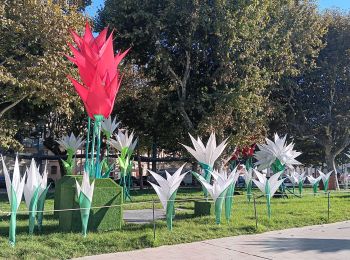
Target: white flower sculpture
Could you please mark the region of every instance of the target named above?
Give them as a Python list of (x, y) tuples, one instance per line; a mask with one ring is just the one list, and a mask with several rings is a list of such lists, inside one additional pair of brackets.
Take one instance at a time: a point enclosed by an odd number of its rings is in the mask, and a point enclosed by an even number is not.
[(181, 174), (181, 173), (185, 165), (184, 163), (172, 176), (165, 170), (166, 175), (166, 179), (160, 175), (148, 169), (149, 172), (154, 178), (157, 181), (158, 185), (151, 182), (149, 182), (152, 186), (156, 192), (160, 200), (163, 207), (166, 212), (167, 226), (169, 230), (172, 230), (172, 224), (174, 208), (174, 204), (176, 196), (177, 191), (182, 181), (188, 172)]
[(12, 182), (3, 158), (1, 155), (3, 169), (5, 180), (7, 193), (11, 208), (10, 228), (9, 231), (9, 241), (12, 246), (16, 245), (15, 244), (16, 230), (16, 214), (21, 202), (24, 188), (26, 173), (21, 179), (20, 174), (18, 159), (16, 156), (14, 168)]
[(75, 154), (76, 152), (81, 146), (84, 142), (83, 138), (78, 136), (76, 138), (74, 134), (72, 132), (70, 136), (68, 135), (62, 137), (62, 138), (56, 141), (69, 153)]
[[(214, 179), (213, 184), (210, 184), (205, 178), (198, 174), (194, 172), (192, 172), (197, 179), (198, 179), (208, 192), (211, 196), (214, 201), (215, 207), (216, 223), (220, 225), (221, 219), (221, 215), (223, 203), (226, 196), (227, 191), (230, 185), (234, 186), (239, 176), (239, 174), (236, 167), (232, 172), (228, 174), (227, 172), (223, 171), (217, 172), (219, 171), (215, 170), (211, 173)], [(227, 212), (230, 212), (231, 207), (227, 204)], [(229, 218), (228, 214), (225, 218)], [(229, 197), (233, 196), (233, 192), (231, 196)], [(232, 199), (231, 204), (232, 206)]]
[(308, 179), (313, 188), (314, 195), (315, 194), (316, 194), (318, 190), (318, 185), (321, 179), (322, 179), (321, 176), (319, 176), (316, 178), (315, 178), (312, 176), (307, 176)]
[(115, 135), (116, 139), (116, 140), (111, 139), (109, 142), (114, 148), (123, 153), (124, 152), (128, 152), (126, 153), (132, 154), (136, 146), (138, 139), (136, 138), (133, 142), (134, 136), (134, 132), (130, 132), (132, 133), (129, 136), (128, 131), (125, 131), (125, 135), (121, 130), (119, 130), (117, 135)]
[(199, 163), (208, 165), (212, 168), (213, 167), (215, 162), (224, 150), (227, 145), (226, 141), (228, 140), (226, 138), (222, 143), (217, 146), (216, 142), (216, 138), (214, 133), (211, 133), (206, 146), (205, 147), (203, 143), (199, 137), (198, 136), (196, 141), (189, 133), (190, 137), (194, 147), (194, 149), (188, 146), (184, 145), (183, 145), (191, 155), (195, 157), (195, 158)]
[[(201, 167), (204, 172), (204, 177), (207, 182), (210, 182), (211, 176), (211, 172), (213, 171), (213, 167), (215, 162), (222, 153), (227, 146), (226, 139), (220, 144), (217, 146), (215, 134), (212, 132), (205, 147), (200, 137), (197, 137), (197, 141), (190, 133), (189, 135), (193, 144), (194, 149), (188, 146), (182, 144), (186, 149), (199, 163)], [(205, 189), (204, 191), (205, 198), (208, 195)]]
[(94, 187), (95, 181), (93, 181), (90, 185), (89, 174), (85, 172), (84, 171), (81, 187), (78, 182), (77, 180), (76, 183), (76, 188), (78, 201), (80, 208), (81, 216), (82, 228), (82, 232), (84, 236), (86, 236), (90, 211), (93, 197)]
[(109, 117), (105, 119), (104, 119), (101, 124), (101, 128), (104, 133), (107, 136), (108, 140), (117, 128), (119, 126), (120, 122), (116, 122), (117, 118), (115, 117), (112, 121), (112, 119), (113, 118)]
[(267, 179), (265, 175), (254, 169), (255, 174), (258, 178), (258, 180), (253, 179), (253, 181), (259, 189), (263, 192), (266, 197), (267, 201), (268, 215), (270, 219), (271, 216), (271, 199), (281, 184), (283, 183), (284, 179), (279, 179), (282, 173), (282, 172), (277, 173), (273, 175), (268, 179)]
[(333, 172), (333, 170), (329, 172), (326, 174), (319, 170), (318, 171), (319, 173), (323, 183), (324, 188), (324, 192), (327, 192), (328, 191), (329, 181), (330, 177)]
[(298, 186), (299, 191), (299, 195), (302, 195), (303, 185), (306, 178), (305, 173), (299, 173), (295, 170), (291, 172), (290, 176), (288, 176), (293, 185), (293, 194), (294, 192), (294, 187), (297, 186)]
[(75, 159), (73, 159), (73, 158), (77, 151), (82, 145), (84, 141), (82, 137), (76, 137), (72, 132), (70, 136), (64, 136), (59, 140), (57, 140), (57, 144), (58, 142), (62, 148), (67, 151), (67, 160), (62, 160), (67, 176), (73, 174), (73, 170), (75, 166)]
[(245, 166), (243, 166), (244, 172), (243, 179), (244, 177), (246, 187), (247, 197), (248, 201), (250, 202), (252, 195), (252, 190), (253, 174), (253, 170), (251, 167), (248, 171)]
[(24, 187), (24, 194), (26, 205), (29, 211), (29, 234), (33, 234), (34, 229), (35, 225), (35, 217), (37, 217), (39, 231), (42, 227), (43, 212), (46, 195), (49, 187), (47, 187), (47, 178), (48, 174), (46, 164), (44, 170), (43, 175), (41, 175), (39, 169), (36, 165), (34, 159), (32, 159), (30, 167), (26, 170), (27, 176), (27, 180)]
[(279, 137), (277, 132), (274, 137), (274, 141), (269, 140), (271, 139), (266, 138), (266, 144), (258, 145), (259, 151), (255, 152), (255, 157), (257, 160), (256, 165), (258, 166), (258, 170), (268, 169), (271, 165), (274, 173), (284, 170), (285, 166), (292, 169), (293, 165), (297, 165), (302, 164), (294, 159), (299, 156), (301, 153), (294, 150), (294, 143), (286, 144), (286, 135), (282, 138)]

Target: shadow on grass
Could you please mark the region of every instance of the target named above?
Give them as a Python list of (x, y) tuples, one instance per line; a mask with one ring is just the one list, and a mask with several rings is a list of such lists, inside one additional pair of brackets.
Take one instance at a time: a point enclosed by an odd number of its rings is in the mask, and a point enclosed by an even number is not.
[[(47, 235), (53, 233), (60, 233), (58, 223), (56, 224), (45, 224), (44, 222), (43, 227), (43, 229), (40, 233), (37, 229), (37, 227), (35, 227), (34, 235), (38, 234), (39, 235)], [(17, 224), (16, 230), (16, 234), (19, 235), (24, 234), (28, 234), (28, 226), (18, 226)], [(8, 236), (9, 232), (9, 227), (0, 227), (0, 235), (5, 237)]]
[[(18, 222), (19, 221), (28, 220), (28, 214), (17, 214), (16, 218)], [(47, 214), (49, 215), (44, 215), (44, 221), (47, 220), (56, 220), (56, 219), (53, 214)], [(4, 215), (6, 216), (1, 216), (0, 219), (2, 221), (10, 221), (10, 215)]]

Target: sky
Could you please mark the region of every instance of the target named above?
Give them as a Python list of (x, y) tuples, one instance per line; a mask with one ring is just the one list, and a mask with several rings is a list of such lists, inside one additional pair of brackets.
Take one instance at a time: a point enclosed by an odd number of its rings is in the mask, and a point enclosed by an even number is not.
[[(338, 8), (350, 11), (350, 0), (319, 0), (318, 2), (321, 10), (328, 8)], [(104, 0), (92, 0), (92, 5), (88, 7), (87, 7), (86, 11), (87, 13), (90, 17), (94, 17), (96, 14), (98, 9), (102, 7), (104, 3)]]

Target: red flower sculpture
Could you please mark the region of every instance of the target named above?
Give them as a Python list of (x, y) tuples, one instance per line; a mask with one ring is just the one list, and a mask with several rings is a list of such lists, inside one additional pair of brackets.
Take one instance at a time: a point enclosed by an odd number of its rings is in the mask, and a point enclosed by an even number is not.
[(254, 145), (244, 147), (242, 150), (242, 156), (245, 157), (253, 157), (256, 145), (257, 144), (252, 144)]
[(78, 48), (76, 48), (69, 44), (70, 48), (75, 58), (67, 56), (68, 59), (77, 65), (82, 83), (82, 84), (77, 81), (70, 76), (68, 77), (83, 101), (90, 118), (94, 119), (94, 115), (103, 115), (105, 119), (111, 114), (114, 104), (115, 98), (120, 86), (122, 77), (119, 75), (118, 66), (129, 50), (127, 50), (114, 56), (113, 43), (113, 32), (106, 40), (107, 32), (107, 28), (105, 28), (95, 39), (87, 22), (84, 35), (81, 38), (77, 33), (72, 32), (73, 38)]

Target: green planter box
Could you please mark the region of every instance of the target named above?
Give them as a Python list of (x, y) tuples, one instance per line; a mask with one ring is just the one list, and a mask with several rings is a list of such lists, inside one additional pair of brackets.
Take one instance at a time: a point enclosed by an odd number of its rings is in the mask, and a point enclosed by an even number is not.
[(194, 204), (194, 214), (196, 217), (199, 216), (205, 216), (209, 215), (214, 214), (215, 210), (214, 203), (205, 201), (195, 201)]
[[(96, 179), (92, 204), (90, 213), (88, 229), (91, 231), (104, 231), (121, 229), (122, 223), (122, 201), (123, 199), (122, 188), (111, 179), (107, 178), (108, 179)], [(54, 207), (56, 210), (69, 209), (79, 209), (79, 205), (75, 202), (76, 190), (76, 180), (81, 184), (82, 176), (80, 175), (69, 175), (61, 178), (61, 180), (57, 182), (55, 193), (55, 202)], [(59, 226), (61, 231), (68, 232), (73, 231), (77, 232), (81, 231), (81, 225), (80, 210), (70, 210), (68, 211), (58, 211), (56, 214), (59, 220)], [(100, 208), (93, 208), (96, 207), (101, 207), (104, 206), (110, 206), (112, 207)]]

